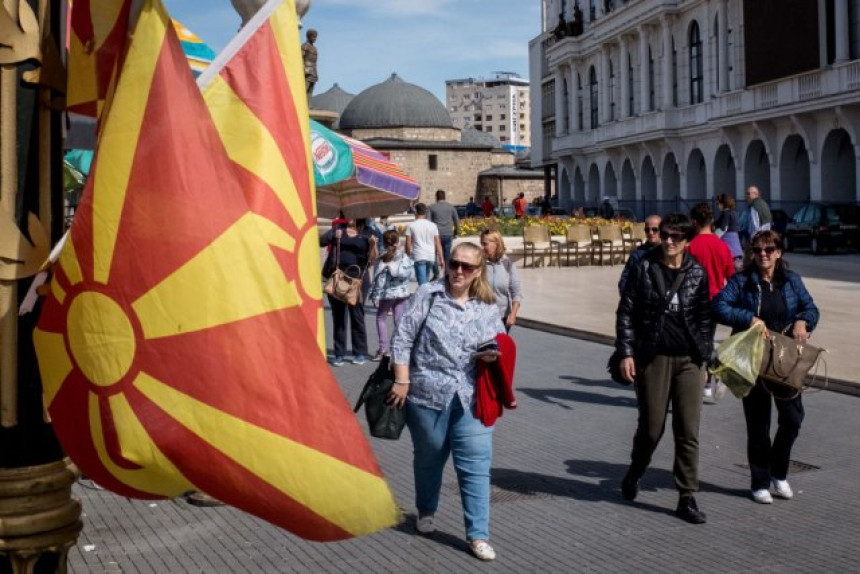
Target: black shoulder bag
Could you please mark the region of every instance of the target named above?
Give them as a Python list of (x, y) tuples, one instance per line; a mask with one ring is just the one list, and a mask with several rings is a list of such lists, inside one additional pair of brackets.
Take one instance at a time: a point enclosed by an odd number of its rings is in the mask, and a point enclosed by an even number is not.
[[(394, 440), (398, 440), (405, 425), (405, 408), (395, 408), (388, 403), (388, 396), (394, 383), (393, 369), (390, 356), (384, 355), (376, 370), (371, 374), (360, 395), (354, 409), (356, 414), (364, 404), (369, 431), (372, 437)], [(438, 293), (431, 294), (429, 308), (423, 319), (415, 338), (416, 342), (421, 335)]]

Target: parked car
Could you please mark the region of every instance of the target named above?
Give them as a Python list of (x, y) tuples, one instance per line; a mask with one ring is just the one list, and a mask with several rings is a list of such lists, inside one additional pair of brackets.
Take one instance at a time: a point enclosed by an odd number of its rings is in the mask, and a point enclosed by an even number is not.
[(771, 210), (772, 218), (772, 229), (784, 236), (787, 225), (791, 218), (784, 210), (779, 209)]
[(836, 205), (817, 202), (812, 202), (800, 208), (786, 226), (784, 237), (787, 252), (799, 248), (809, 248), (813, 253), (818, 254), (826, 250), (830, 251), (847, 247), (856, 249), (860, 243), (860, 208), (856, 205)]

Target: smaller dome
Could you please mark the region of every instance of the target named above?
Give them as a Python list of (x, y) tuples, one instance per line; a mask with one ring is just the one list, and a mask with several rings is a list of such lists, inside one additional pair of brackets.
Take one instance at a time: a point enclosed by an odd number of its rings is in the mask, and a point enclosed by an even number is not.
[(496, 137), (489, 133), (481, 131), (471, 127), (467, 127), (461, 130), (461, 144), (472, 146), (485, 146), (493, 148), (501, 148), (501, 143)]
[(350, 102), (356, 96), (345, 91), (336, 83), (327, 91), (319, 94), (312, 97), (311, 104), (311, 108), (315, 110), (320, 110), (333, 112), (338, 114), (342, 114), (344, 110)]
[(341, 129), (383, 128), (396, 127), (434, 127), (449, 128), (453, 127), (451, 119), (443, 104), (430, 92), (416, 85), (405, 82), (394, 73), (388, 80), (368, 88), (355, 96), (342, 113), (339, 124)]

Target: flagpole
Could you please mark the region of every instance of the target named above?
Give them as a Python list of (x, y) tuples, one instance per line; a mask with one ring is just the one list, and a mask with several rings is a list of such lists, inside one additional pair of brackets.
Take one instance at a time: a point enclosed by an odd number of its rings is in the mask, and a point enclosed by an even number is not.
[[(17, 574), (67, 572), (67, 552), (74, 544), (82, 528), (80, 503), (71, 497), (71, 489), (78, 473), (64, 455), (43, 414), (39, 376), (31, 341), (34, 317), (18, 318), (18, 282), (22, 277), (24, 264), (0, 259), (4, 279), (0, 281), (0, 571)], [(0, 157), (0, 225), (16, 226), (25, 219), (18, 208), (38, 210), (43, 227), (49, 228), (62, 200), (52, 185), (57, 175), (55, 163), (60, 156), (59, 115), (49, 109), (51, 90), (45, 86), (35, 90), (20, 87), (21, 70), (18, 65), (34, 56), (16, 51), (14, 46), (0, 48)], [(26, 29), (23, 44), (51, 40), (51, 21), (58, 22), (59, 2), (40, 0), (37, 12), (38, 30)], [(38, 164), (26, 160), (20, 169), (18, 150), (35, 149), (28, 144), (33, 137), (38, 138)], [(14, 23), (22, 20), (18, 2), (4, 2), (0, 6)], [(32, 10), (27, 3), (20, 3), (24, 10)], [(19, 232), (15, 229), (7, 229), (13, 237)], [(21, 235), (20, 244), (27, 242)]]

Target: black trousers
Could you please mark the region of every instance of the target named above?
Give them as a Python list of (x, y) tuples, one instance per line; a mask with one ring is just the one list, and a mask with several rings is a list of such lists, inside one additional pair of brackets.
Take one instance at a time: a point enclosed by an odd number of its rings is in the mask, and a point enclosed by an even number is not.
[[(747, 429), (747, 452), (751, 475), (751, 490), (768, 489), (772, 479), (786, 480), (792, 447), (798, 435), (804, 416), (804, 410), (800, 394), (791, 400), (774, 399), (759, 380), (747, 397), (742, 400)], [(772, 442), (770, 436), (772, 409), (775, 402), (777, 413), (777, 430)]]
[(333, 320), (334, 355), (338, 357), (345, 356), (347, 348), (347, 321), (349, 321), (353, 354), (358, 355), (368, 355), (368, 350), (363, 299), (353, 307), (329, 295), (328, 299), (331, 307)]

